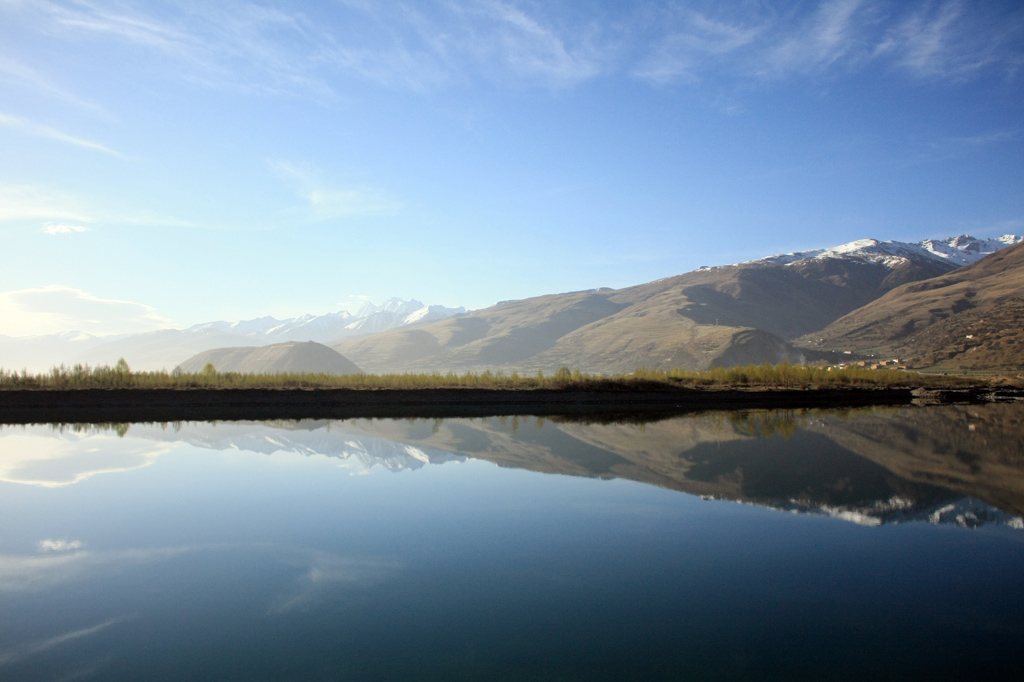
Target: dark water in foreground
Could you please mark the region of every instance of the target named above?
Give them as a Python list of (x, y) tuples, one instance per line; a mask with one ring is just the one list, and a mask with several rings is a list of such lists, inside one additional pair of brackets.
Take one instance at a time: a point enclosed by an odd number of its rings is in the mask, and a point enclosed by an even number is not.
[(707, 414), (645, 424), (557, 422), (532, 419), (402, 420), (65, 427), (0, 427), (0, 680), (452, 680), (939, 679), (1008, 677), (1024, 663), (1024, 404), (835, 412)]

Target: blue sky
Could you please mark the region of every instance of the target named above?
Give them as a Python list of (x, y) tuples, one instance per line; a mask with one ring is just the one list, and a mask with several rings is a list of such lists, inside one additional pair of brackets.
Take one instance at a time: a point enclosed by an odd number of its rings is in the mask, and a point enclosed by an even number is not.
[(510, 0), (255, 2), (0, 0), (0, 229), (5, 259), (0, 272), (0, 333), (17, 336), (79, 327), (95, 332), (121, 332), (213, 320), (328, 312), (394, 296), (475, 309), (505, 299), (602, 286), (622, 287), (711, 265), (874, 237), (909, 241), (967, 233), (980, 237), (1024, 232), (1024, 6), (1019, 2), (828, 0), (821, 2), (515, 2)]

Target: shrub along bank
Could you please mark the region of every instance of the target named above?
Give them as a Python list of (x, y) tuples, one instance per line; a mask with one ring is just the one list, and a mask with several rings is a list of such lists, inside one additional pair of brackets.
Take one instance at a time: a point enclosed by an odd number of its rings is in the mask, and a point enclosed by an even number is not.
[(985, 385), (989, 382), (983, 378), (924, 375), (908, 371), (854, 367), (835, 369), (788, 363), (739, 366), (701, 371), (639, 369), (632, 373), (611, 376), (584, 373), (564, 367), (549, 376), (540, 371), (532, 375), (486, 371), (481, 372), (412, 374), (356, 374), (340, 375), (317, 373), (246, 374), (233, 372), (218, 372), (210, 365), (197, 374), (177, 371), (136, 372), (122, 359), (113, 367), (80, 365), (55, 367), (46, 373), (35, 374), (0, 369), (0, 390), (137, 389), (358, 389), (363, 390), (464, 388), (506, 390), (590, 390), (605, 391), (662, 388), (775, 388), (798, 389), (861, 387), (887, 388)]

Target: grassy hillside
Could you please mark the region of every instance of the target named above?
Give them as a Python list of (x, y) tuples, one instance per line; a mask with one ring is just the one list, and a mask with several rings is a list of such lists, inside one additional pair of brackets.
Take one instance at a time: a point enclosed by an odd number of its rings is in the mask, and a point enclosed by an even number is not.
[(210, 363), (218, 372), (234, 372), (256, 374), (297, 373), (346, 374), (361, 374), (362, 370), (338, 352), (324, 345), (311, 342), (289, 342), (257, 347), (235, 347), (210, 350), (197, 354), (179, 365), (181, 372), (199, 373)]
[(998, 252), (970, 265), (942, 276), (901, 286), (875, 301), (841, 318), (823, 330), (800, 339), (803, 345), (816, 349), (830, 348), (906, 358), (920, 366), (945, 369), (984, 370), (1024, 370), (1024, 243)]

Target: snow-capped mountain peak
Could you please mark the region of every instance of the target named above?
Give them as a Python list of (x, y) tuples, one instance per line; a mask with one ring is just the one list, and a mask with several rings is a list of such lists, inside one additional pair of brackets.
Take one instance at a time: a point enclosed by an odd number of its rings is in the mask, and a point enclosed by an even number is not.
[(1024, 237), (1008, 234), (997, 238), (989, 239), (977, 239), (968, 235), (963, 235), (942, 240), (924, 240), (917, 244), (933, 256), (960, 265), (965, 265), (976, 261), (985, 256), (1007, 247), (1021, 242)]
[(423, 323), (447, 318), (452, 316), (465, 314), (467, 312), (466, 308), (461, 306), (457, 308), (448, 308), (438, 305), (432, 305), (430, 306), (424, 306), (407, 315), (402, 322), (403, 325), (408, 325), (416, 323)]
[(465, 314), (465, 307), (449, 308), (438, 305), (428, 306), (417, 300), (411, 299), (407, 301), (397, 298), (392, 298), (379, 305), (365, 303), (354, 318), (345, 327), (346, 335), (358, 335), (375, 333), (406, 325), (424, 323), (444, 319), (451, 316)]
[(775, 255), (734, 265), (764, 264), (788, 265), (811, 259), (842, 258), (877, 263), (891, 268), (910, 260), (932, 260), (947, 263), (958, 267), (972, 263), (1001, 249), (1024, 241), (1024, 237), (1008, 234), (997, 238), (987, 239), (978, 239), (966, 234), (940, 240), (929, 239), (914, 243), (894, 241), (880, 241), (876, 239), (863, 239), (829, 248)]
[(206, 332), (220, 332), (242, 337), (255, 345), (260, 345), (290, 341), (314, 341), (325, 343), (337, 341), (350, 336), (379, 332), (410, 324), (428, 322), (466, 313), (465, 307), (449, 308), (438, 305), (428, 306), (415, 299), (405, 300), (398, 298), (391, 298), (379, 305), (366, 301), (355, 315), (345, 311), (323, 314), (305, 314), (294, 318), (280, 319), (268, 316), (235, 322), (217, 321), (198, 324), (188, 328), (185, 332), (201, 333)]

